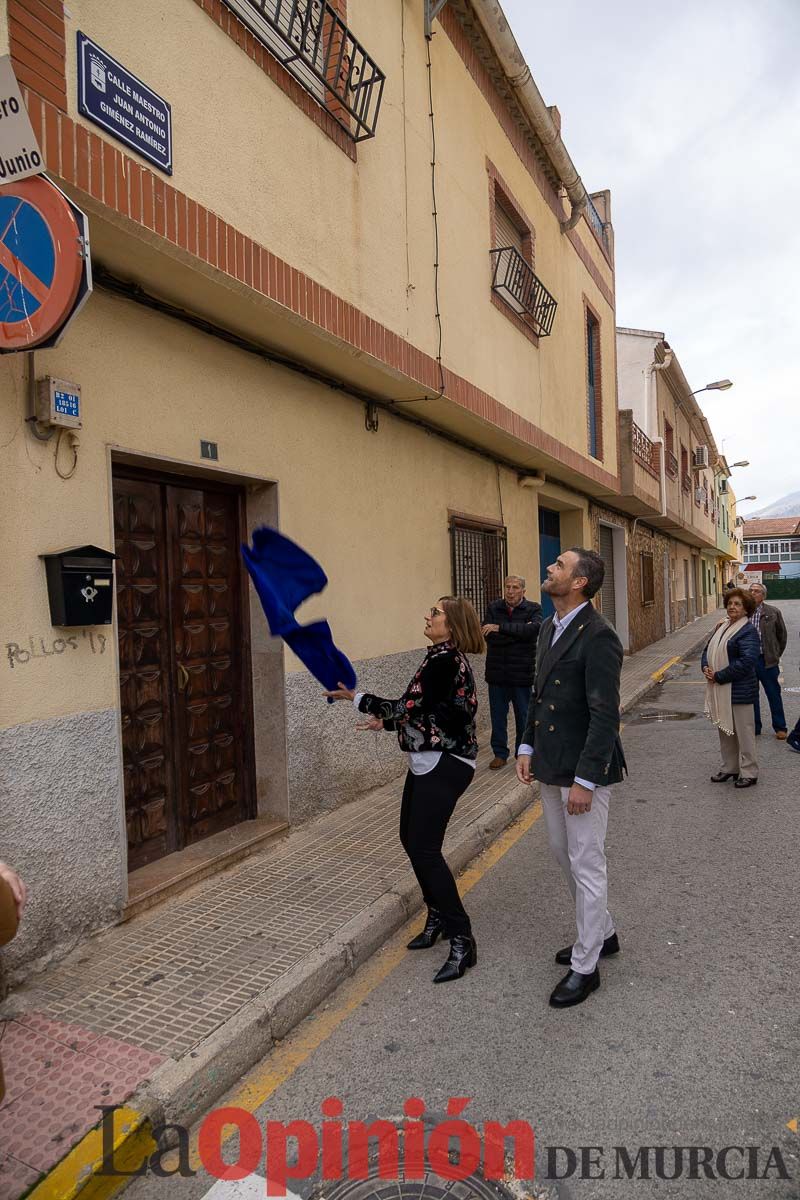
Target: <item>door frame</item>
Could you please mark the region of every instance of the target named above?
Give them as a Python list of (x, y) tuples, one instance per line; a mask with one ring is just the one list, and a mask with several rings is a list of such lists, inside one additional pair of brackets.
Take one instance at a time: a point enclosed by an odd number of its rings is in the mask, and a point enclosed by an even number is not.
[[(204, 468), (197, 463), (152, 456), (114, 446), (107, 446), (108, 517), (110, 544), (114, 539), (114, 477), (127, 477), (180, 487), (198, 483), (204, 488), (237, 496), (238, 532), (242, 541), (249, 540), (250, 525), (268, 522), (277, 525), (277, 486), (274, 480), (232, 472)], [(241, 820), (252, 819), (268, 808), (288, 819), (288, 778), (285, 734), (275, 740), (277, 778), (268, 789), (268, 803), (262, 805), (258, 786), (261, 781), (257, 763), (253, 667), (252, 622), (249, 575), (243, 566), (240, 573), (239, 601), (242, 632), (241, 663), (245, 741), (243, 770), (245, 793), (245, 814)], [(123, 764), (118, 616), (115, 602), (113, 613), (113, 645), (115, 668), (115, 705), (117, 721), (119, 822), (118, 826), (123, 850), (122, 858), (123, 888), (128, 895), (127, 835)], [(277, 718), (283, 728), (285, 713), (285, 688), (280, 688)], [(249, 492), (258, 498), (256, 521), (250, 509)], [(283, 674), (282, 643), (277, 662), (281, 678)]]

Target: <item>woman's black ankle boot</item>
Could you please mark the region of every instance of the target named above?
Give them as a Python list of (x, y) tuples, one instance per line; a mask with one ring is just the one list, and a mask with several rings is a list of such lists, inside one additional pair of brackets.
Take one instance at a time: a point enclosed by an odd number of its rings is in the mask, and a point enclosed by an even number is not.
[(418, 950), (431, 948), (440, 936), (444, 936), (444, 925), (440, 913), (434, 909), (429, 909), (424, 929), (408, 943), (407, 950)]
[(477, 961), (477, 950), (475, 939), (470, 935), (458, 935), (450, 940), (450, 952), (449, 957), (434, 977), (434, 983), (442, 983), (461, 978), (469, 967), (476, 965)]

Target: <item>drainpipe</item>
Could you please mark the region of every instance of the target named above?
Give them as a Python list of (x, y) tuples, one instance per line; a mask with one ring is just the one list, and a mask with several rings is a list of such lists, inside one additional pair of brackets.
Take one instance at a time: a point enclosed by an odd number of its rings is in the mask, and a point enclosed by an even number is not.
[[(650, 415), (650, 395), (653, 378), (655, 370), (663, 370), (671, 364), (673, 357), (673, 350), (667, 348), (664, 361), (659, 363), (654, 360), (644, 370), (645, 388), (645, 414)], [(660, 436), (652, 440), (659, 446), (660, 471), (661, 517), (667, 517), (667, 499), (665, 458), (666, 452), (664, 439)], [(657, 403), (654, 407), (655, 428), (657, 425)]]
[(471, 0), (472, 6), (496, 54), (519, 103), (546, 152), (566, 191), (571, 204), (571, 217), (561, 221), (561, 229), (564, 233), (575, 227), (588, 204), (589, 198), (584, 185), (566, 149), (551, 114), (534, 81), (520, 49), (497, 0)]

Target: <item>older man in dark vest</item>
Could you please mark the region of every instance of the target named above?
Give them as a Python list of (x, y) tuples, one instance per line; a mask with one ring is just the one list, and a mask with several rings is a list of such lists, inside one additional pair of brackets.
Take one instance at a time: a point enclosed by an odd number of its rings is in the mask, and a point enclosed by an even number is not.
[(511, 704), (515, 722), (514, 752), (516, 756), (525, 725), (533, 679), (537, 639), (542, 619), (541, 606), (525, 597), (525, 578), (511, 574), (504, 581), (504, 596), (490, 603), (484, 616), (482, 629), (486, 642), (485, 678), (488, 688), (491, 723), (491, 745), (494, 756), (488, 767), (493, 770), (503, 768), (509, 756), (508, 733), (508, 709)]
[(622, 780), (625, 761), (619, 737), (619, 695), (623, 648), (614, 629), (590, 602), (603, 583), (604, 562), (596, 552), (579, 547), (563, 552), (549, 568), (541, 589), (552, 598), (556, 613), (544, 622), (539, 636), (534, 683), (527, 721), (517, 761), (517, 775), (523, 783), (530, 783), (533, 775), (540, 783), (544, 816), (552, 850), (565, 873), (576, 904), (577, 940), (556, 954), (556, 962), (571, 968), (550, 995), (550, 1005), (561, 1008), (581, 1003), (600, 985), (598, 958), (618, 953), (620, 944), (607, 905), (607, 880), (604, 844), (612, 785)]

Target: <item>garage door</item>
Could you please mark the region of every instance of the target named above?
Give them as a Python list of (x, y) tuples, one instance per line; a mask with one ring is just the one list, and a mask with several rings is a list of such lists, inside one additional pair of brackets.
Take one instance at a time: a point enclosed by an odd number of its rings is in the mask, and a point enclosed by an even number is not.
[(613, 532), (611, 528), (601, 525), (599, 529), (599, 552), (604, 561), (605, 567), (605, 573), (603, 585), (601, 591), (601, 612), (612, 625), (616, 626), (615, 592), (614, 558), (613, 549)]

